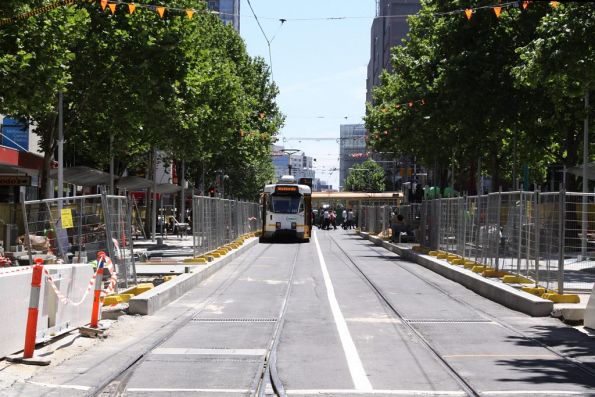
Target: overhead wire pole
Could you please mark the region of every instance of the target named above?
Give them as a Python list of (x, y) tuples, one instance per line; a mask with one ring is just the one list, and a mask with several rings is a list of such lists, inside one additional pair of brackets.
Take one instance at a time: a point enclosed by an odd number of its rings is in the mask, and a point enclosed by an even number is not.
[[(271, 80), (275, 81), (274, 80), (273, 68), (272, 55), (271, 45), (272, 41), (276, 37), (276, 33), (271, 40), (269, 40), (262, 26), (258, 17), (255, 12), (250, 0), (246, 0), (252, 13), (256, 21), (258, 26), (264, 37), (268, 47), (269, 59), (271, 74)], [(281, 23), (281, 27), (283, 25), (286, 20), (287, 19), (280, 19)]]

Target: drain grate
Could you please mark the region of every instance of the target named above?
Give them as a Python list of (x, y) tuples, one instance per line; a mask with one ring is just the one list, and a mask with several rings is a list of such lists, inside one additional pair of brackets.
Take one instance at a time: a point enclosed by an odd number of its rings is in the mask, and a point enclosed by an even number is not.
[(464, 320), (466, 319), (461, 320), (433, 319), (406, 319), (405, 322), (412, 324), (496, 324), (490, 320)]
[(193, 318), (192, 320), (193, 322), (214, 323), (276, 323), (278, 319), (274, 318), (202, 318)]

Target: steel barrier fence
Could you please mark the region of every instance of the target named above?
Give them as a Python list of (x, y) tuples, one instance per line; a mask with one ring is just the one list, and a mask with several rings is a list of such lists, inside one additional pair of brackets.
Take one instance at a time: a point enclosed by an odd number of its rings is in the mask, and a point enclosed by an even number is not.
[[(416, 241), (430, 249), (450, 252), (491, 268), (533, 279), (535, 284), (560, 293), (590, 291), (595, 283), (595, 194), (574, 193), (561, 191), (544, 193), (538, 192), (498, 192), (485, 195), (427, 200), (420, 204), (403, 205), (396, 208), (395, 212), (403, 215), (407, 224), (415, 231)], [(386, 206), (380, 207), (362, 206), (359, 210), (360, 227), (362, 231), (378, 234), (390, 228), (391, 207)]]
[(133, 250), (131, 212), (131, 205), (125, 196), (111, 196), (104, 194), (29, 201), (23, 201), (23, 212), (25, 231), (24, 243), (28, 250), (29, 263), (34, 257), (43, 257), (50, 262), (54, 259), (66, 263), (86, 263), (96, 260), (98, 251), (105, 251), (115, 264), (118, 275), (118, 288), (125, 288), (136, 283), (136, 271)]
[(261, 210), (259, 203), (256, 203), (200, 196), (193, 196), (193, 208), (192, 225), (194, 256), (201, 255), (214, 250), (226, 244), (230, 243), (242, 235), (260, 230), (262, 225)]

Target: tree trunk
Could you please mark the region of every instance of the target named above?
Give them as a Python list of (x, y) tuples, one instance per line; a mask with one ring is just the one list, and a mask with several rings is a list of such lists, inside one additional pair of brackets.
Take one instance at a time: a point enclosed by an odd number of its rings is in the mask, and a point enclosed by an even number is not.
[(56, 126), (57, 116), (53, 115), (54, 116), (49, 116), (38, 125), (37, 130), (37, 134), (41, 136), (41, 144), (44, 155), (43, 164), (43, 168), (41, 173), (40, 190), (40, 197), (46, 199), (53, 197), (53, 192), (49, 190), (50, 184), (50, 176), (49, 174), (51, 165), (54, 158), (54, 152), (56, 148)]

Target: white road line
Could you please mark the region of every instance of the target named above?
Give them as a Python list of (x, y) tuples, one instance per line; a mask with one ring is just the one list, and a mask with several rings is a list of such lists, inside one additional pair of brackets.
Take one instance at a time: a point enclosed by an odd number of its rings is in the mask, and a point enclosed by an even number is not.
[(365, 391), (361, 390), (339, 389), (331, 390), (333, 389), (322, 390), (286, 390), (286, 395), (305, 395), (303, 396), (312, 395), (354, 395), (352, 394), (361, 395), (374, 395), (378, 394), (387, 395), (420, 396), (465, 396), (467, 393), (460, 391), (447, 391), (425, 390), (371, 390)]
[(245, 394), (252, 391), (245, 389), (202, 389), (180, 388), (127, 388), (126, 391), (129, 392), (159, 393), (167, 393), (165, 392), (174, 393), (179, 393), (183, 392), (190, 393), (230, 393)]
[(505, 396), (514, 395), (560, 395), (564, 396), (571, 395), (578, 395), (583, 396), (591, 392), (586, 391), (569, 391), (535, 390), (523, 390), (521, 391), (482, 391), (481, 394), (484, 395), (507, 395)]
[(359, 391), (372, 391), (372, 386), (368, 379), (362, 363), (348, 328), (344, 317), (339, 306), (335, 295), (334, 290), (320, 246), (317, 237), (317, 231), (313, 235), (323, 275), (329, 301), (335, 322), (340, 338), (354, 385), (355, 389)]
[(68, 389), (87, 391), (91, 389), (92, 388), (88, 386), (74, 385), (62, 384), (64, 385), (52, 384), (44, 383), (31, 381), (27, 381), (24, 383), (27, 383), (39, 386), (51, 388)]
[(156, 348), (150, 353), (160, 355), (230, 355), (253, 356), (263, 356), (267, 353), (265, 349), (207, 349), (185, 348)]

